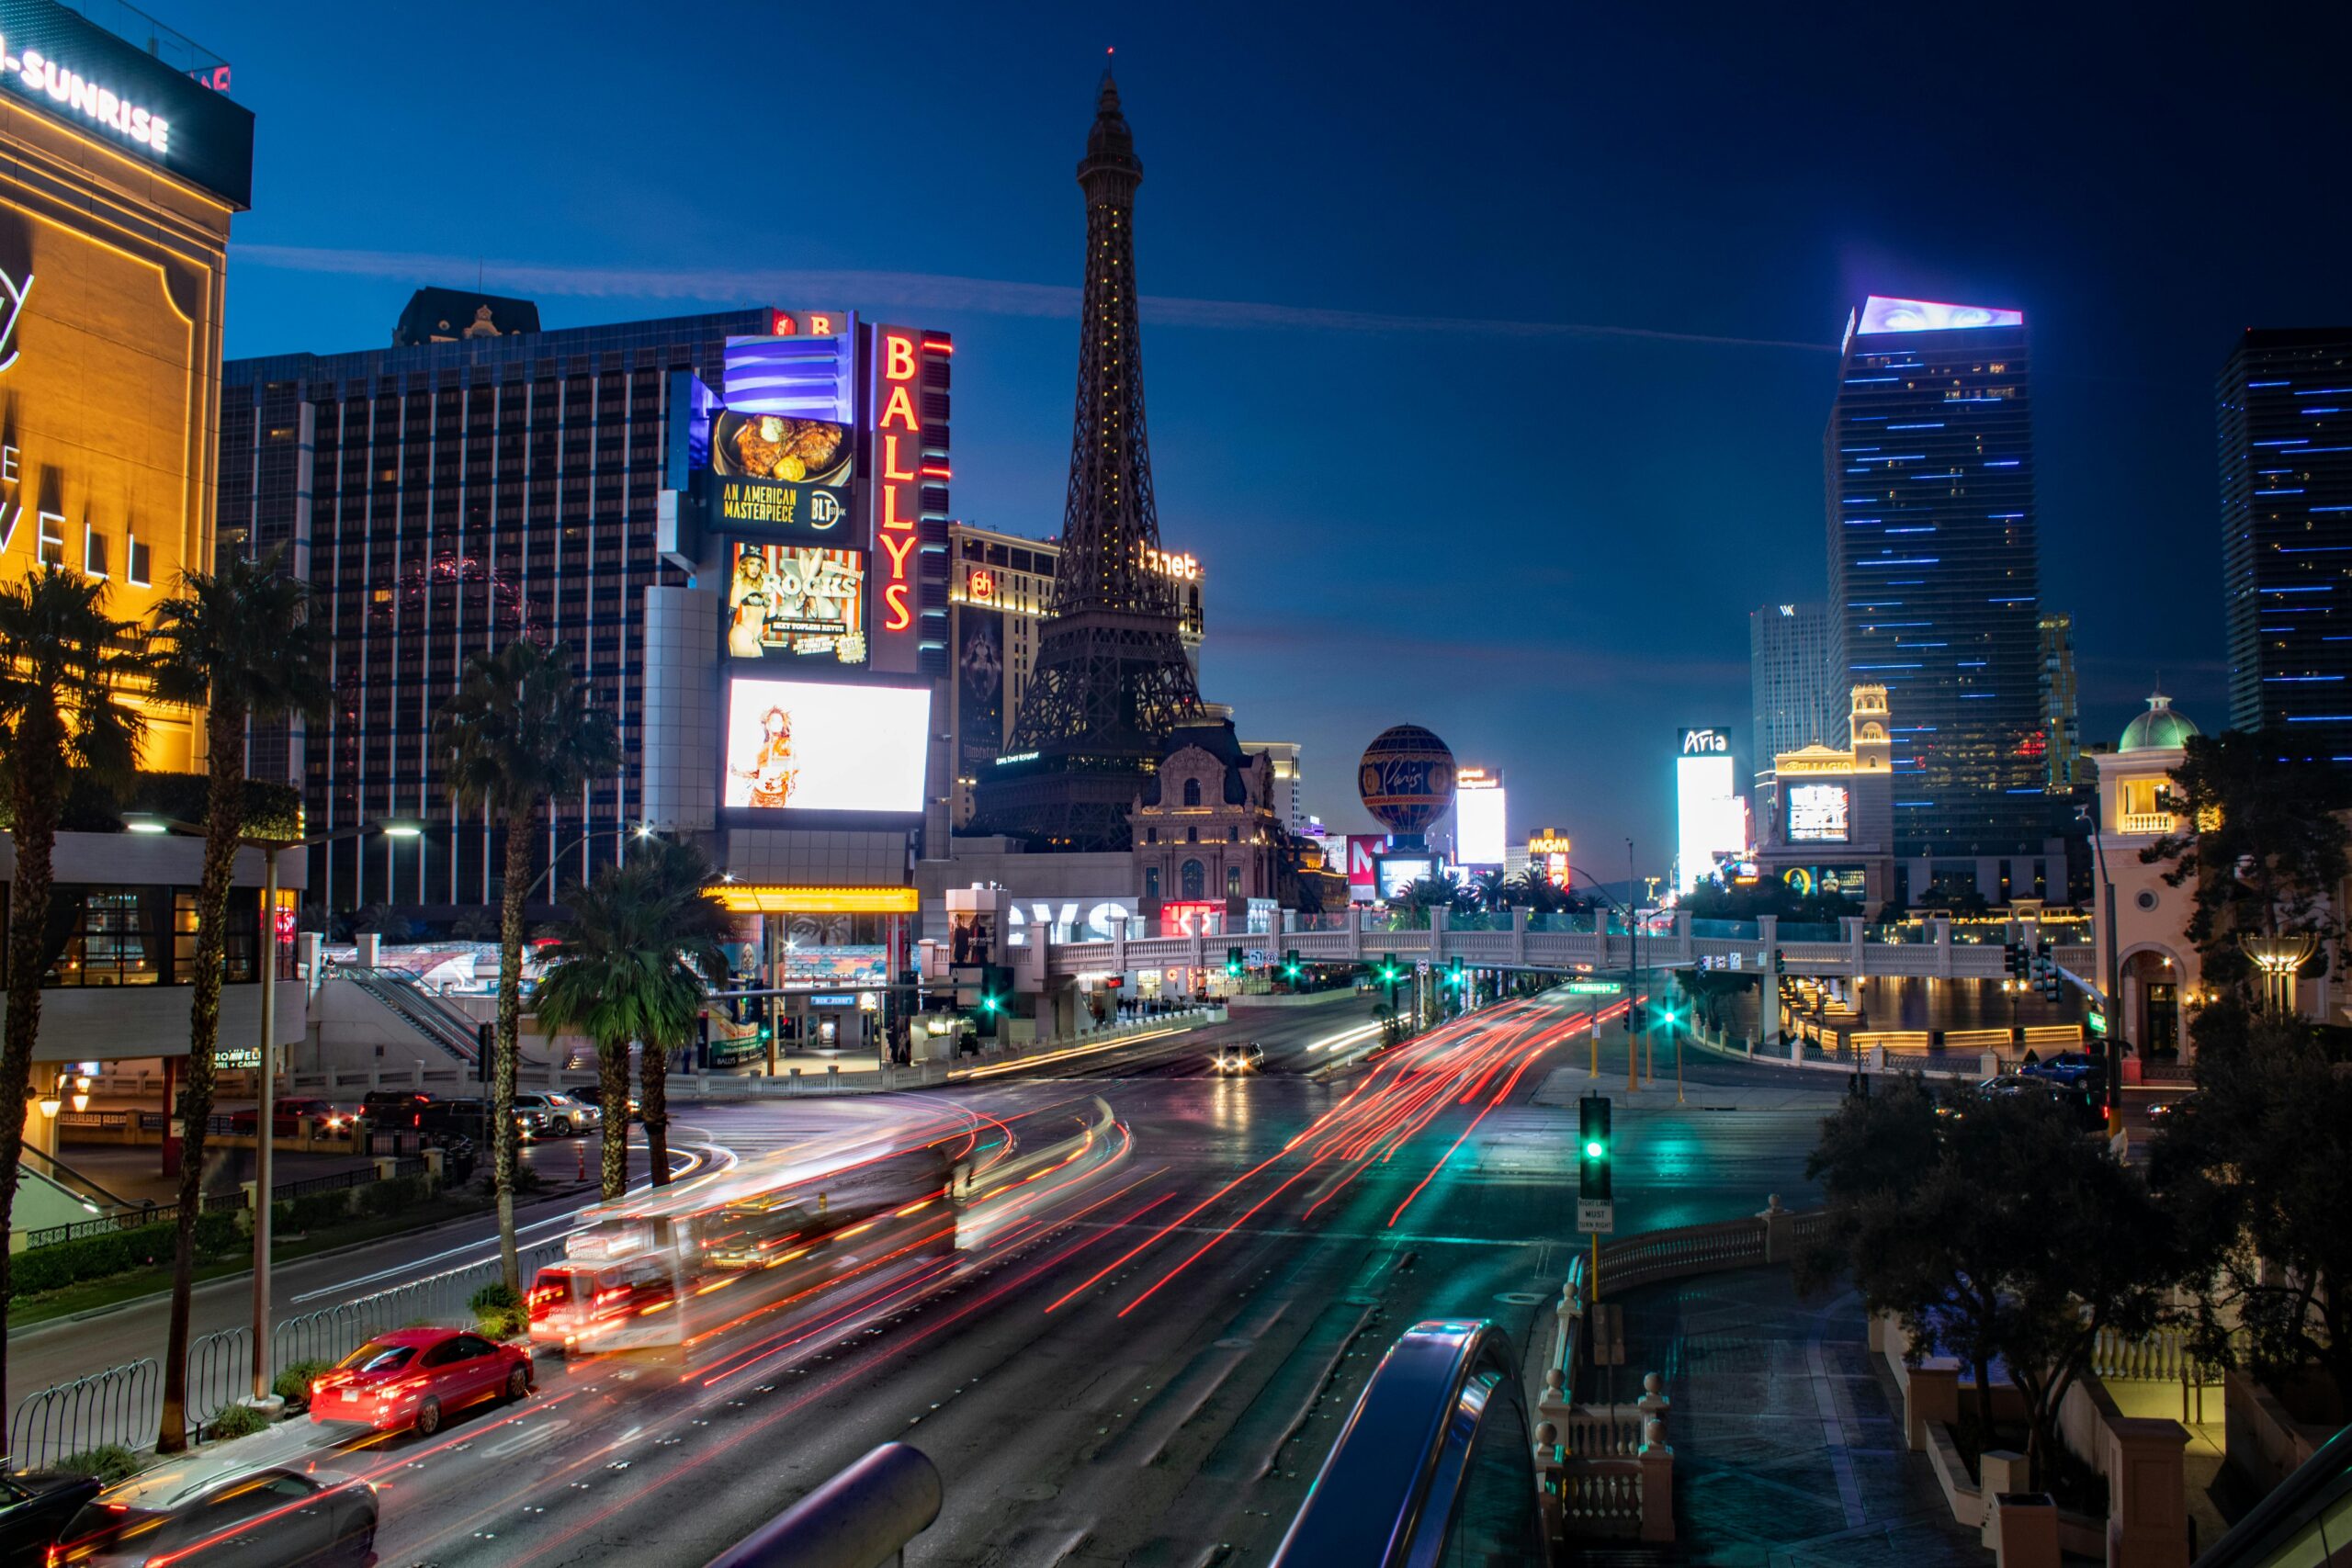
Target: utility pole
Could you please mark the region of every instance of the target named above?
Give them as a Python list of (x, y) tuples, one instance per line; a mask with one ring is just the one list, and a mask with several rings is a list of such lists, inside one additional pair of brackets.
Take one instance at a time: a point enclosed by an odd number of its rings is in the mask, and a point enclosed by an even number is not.
[(1638, 879), (1634, 874), (1634, 844), (1630, 836), (1627, 840), (1629, 877), (1625, 920), (1628, 941), (1628, 975), (1625, 1021), (1628, 1055), (1628, 1094), (1638, 1092), (1640, 1057), (1634, 1035), (1639, 978), (1638, 952), (1638, 926), (1632, 904)]

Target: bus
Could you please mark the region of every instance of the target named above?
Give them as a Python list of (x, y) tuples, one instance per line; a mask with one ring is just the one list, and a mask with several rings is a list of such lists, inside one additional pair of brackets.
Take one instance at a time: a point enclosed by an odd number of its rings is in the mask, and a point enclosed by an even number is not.
[[(695, 1332), (691, 1304), (732, 1278), (774, 1269), (785, 1295), (855, 1258), (878, 1256), (872, 1241), (854, 1250), (851, 1244), (872, 1234), (886, 1251), (933, 1233), (952, 1243), (955, 1224), (948, 1201), (958, 1180), (969, 1173), (970, 1134), (958, 1134), (942, 1141), (910, 1146), (839, 1147), (813, 1156), (789, 1150), (667, 1190), (645, 1193), (587, 1211), (582, 1225), (567, 1238), (564, 1259), (539, 1271), (526, 1296), (532, 1343), (568, 1354), (683, 1345)], [(731, 1294), (722, 1305), (730, 1313), (742, 1310), (742, 1300)]]

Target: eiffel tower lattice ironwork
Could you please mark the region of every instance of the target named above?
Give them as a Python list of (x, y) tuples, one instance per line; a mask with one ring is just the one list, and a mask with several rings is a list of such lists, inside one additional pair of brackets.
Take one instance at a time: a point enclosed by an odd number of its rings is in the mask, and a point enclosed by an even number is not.
[(1038, 650), (1002, 761), (978, 783), (979, 825), (1061, 850), (1125, 849), (1130, 841), (1127, 810), (1163, 755), (1171, 731), (1203, 714), (1197, 683), (1181, 641), (1178, 587), (1159, 567), (1159, 538), (1146, 427), (1132, 214), (1142, 170), (1114, 82), (1106, 69), (1085, 156), (1077, 172), (1088, 210), (1087, 255), (1071, 460), (1052, 615), (1040, 626)]

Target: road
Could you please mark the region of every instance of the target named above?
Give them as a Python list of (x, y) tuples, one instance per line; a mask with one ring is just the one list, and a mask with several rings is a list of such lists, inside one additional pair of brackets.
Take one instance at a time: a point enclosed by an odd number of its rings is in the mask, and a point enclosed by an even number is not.
[[(290, 1425), (237, 1446), (255, 1461), (286, 1460), (365, 1475), (380, 1486), (382, 1564), (702, 1562), (876, 1443), (903, 1438), (932, 1455), (947, 1481), (944, 1512), (908, 1553), (921, 1564), (1256, 1562), (1270, 1555), (1374, 1360), (1401, 1329), (1428, 1316), (1493, 1316), (1526, 1345), (1573, 1255), (1575, 1095), (1587, 1087), (1586, 1015), (1556, 1001), (1499, 1005), (1351, 1069), (1324, 1043), (1362, 1024), (1344, 1002), (1243, 1016), (1213, 1031), (894, 1100), (984, 1122), (1069, 1123), (1045, 1108), (1098, 1099), (1118, 1125), (1075, 1163), (1001, 1195), (978, 1182), (946, 1243), (842, 1255), (831, 1290), (751, 1312), (697, 1347), (540, 1361), (541, 1388), (523, 1404), (457, 1418), (434, 1438), (357, 1437), (355, 1428)], [(1783, 1100), (1729, 1111), (1671, 1105), (1671, 1088), (1620, 1112), (1621, 1229), (1751, 1213), (1770, 1190), (1803, 1201), (1802, 1161), (1819, 1108)], [(695, 1143), (752, 1157), (859, 1100), (698, 1106), (683, 1118)], [(1240, 1077), (1206, 1074), (1207, 1043), (1233, 1037), (1262, 1042), (1267, 1070)], [(1700, 1098), (1724, 1104), (1766, 1090), (1717, 1084)]]

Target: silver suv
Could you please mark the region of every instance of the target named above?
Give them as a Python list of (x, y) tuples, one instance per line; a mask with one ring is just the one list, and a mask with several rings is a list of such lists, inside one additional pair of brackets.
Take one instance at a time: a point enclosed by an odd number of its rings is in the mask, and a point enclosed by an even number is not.
[(600, 1123), (601, 1112), (596, 1105), (564, 1092), (525, 1093), (514, 1097), (517, 1114), (538, 1117), (540, 1132), (546, 1136), (566, 1137), (594, 1130)]

